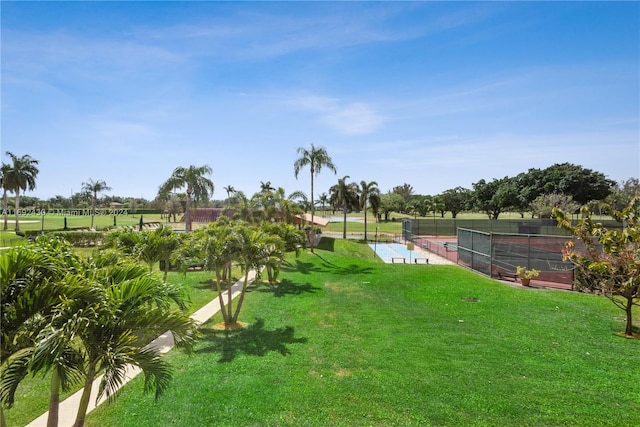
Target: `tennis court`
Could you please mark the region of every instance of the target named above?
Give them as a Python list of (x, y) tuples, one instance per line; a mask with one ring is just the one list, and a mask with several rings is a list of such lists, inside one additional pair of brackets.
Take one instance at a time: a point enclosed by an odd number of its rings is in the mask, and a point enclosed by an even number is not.
[(424, 264), (429, 262), (425, 255), (416, 251), (409, 251), (405, 245), (397, 243), (370, 243), (368, 244), (385, 263), (401, 263)]

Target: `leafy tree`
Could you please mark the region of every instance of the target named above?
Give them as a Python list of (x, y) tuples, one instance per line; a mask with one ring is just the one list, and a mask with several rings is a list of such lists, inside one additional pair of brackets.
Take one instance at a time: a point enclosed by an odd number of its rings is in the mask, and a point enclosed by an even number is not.
[(176, 216), (182, 212), (182, 205), (177, 195), (175, 194), (171, 194), (168, 199), (165, 203), (165, 207), (164, 210), (167, 215), (167, 222), (171, 222), (171, 216), (173, 216), (173, 222), (176, 222)]
[(456, 218), (458, 213), (468, 208), (473, 196), (471, 191), (462, 187), (457, 187), (453, 189), (445, 190), (440, 196), (445, 209), (446, 210), (451, 212), (453, 218)]
[(604, 200), (615, 186), (615, 182), (606, 178), (604, 174), (580, 166), (567, 163), (556, 164), (544, 170), (543, 173), (544, 193), (560, 193), (572, 196), (574, 201), (582, 205), (586, 204), (590, 201), (595, 200)]
[(82, 182), (82, 191), (91, 194), (91, 205), (92, 209), (91, 218), (91, 229), (95, 228), (94, 227), (94, 220), (98, 194), (102, 193), (102, 192), (111, 190), (111, 188), (107, 186), (106, 182), (104, 180), (100, 180), (94, 181), (93, 179), (89, 179), (89, 182)]
[(573, 263), (576, 270), (577, 286), (582, 289), (604, 293), (617, 306), (626, 312), (625, 336), (633, 336), (632, 307), (640, 303), (640, 195), (636, 195), (622, 211), (612, 210), (612, 216), (623, 225), (621, 229), (607, 229), (602, 224), (593, 221), (590, 211), (586, 207), (581, 210), (581, 218), (576, 225), (571, 224), (570, 214), (558, 209), (553, 211), (561, 227), (571, 232), (574, 238), (567, 242), (563, 253), (565, 258)]
[(380, 208), (385, 217), (385, 221), (389, 221), (389, 216), (391, 212), (404, 212), (405, 200), (402, 195), (392, 192), (388, 192), (380, 196), (381, 199)]
[(490, 219), (498, 219), (500, 214), (517, 204), (518, 192), (514, 180), (508, 177), (500, 179), (495, 179), (491, 182), (487, 182), (483, 179), (478, 182), (473, 184), (475, 200), (477, 208), (487, 213)]
[(346, 233), (347, 215), (348, 211), (359, 206), (358, 193), (358, 186), (354, 183), (347, 183), (346, 180), (350, 177), (346, 176), (338, 180), (338, 183), (330, 188), (331, 199), (334, 206), (339, 206), (342, 210), (344, 219), (343, 220), (343, 238), (346, 239)]
[(640, 194), (640, 180), (637, 178), (630, 178), (622, 182), (621, 181), (607, 198), (606, 201), (608, 205), (617, 210), (622, 210), (633, 198), (636, 194)]
[(211, 166), (205, 165), (197, 167), (192, 165), (188, 167), (177, 167), (167, 181), (160, 186), (159, 193), (168, 192), (174, 189), (179, 189), (186, 186), (185, 231), (192, 231), (191, 210), (191, 203), (192, 199), (196, 202), (207, 201), (214, 192), (214, 183), (208, 177), (212, 172)]
[[(314, 177), (321, 172), (324, 167), (332, 171), (336, 174), (337, 170), (331, 158), (324, 147), (316, 147), (311, 143), (311, 148), (307, 149), (303, 147), (297, 148), (297, 153), (300, 157), (294, 162), (294, 174), (297, 179), (299, 173), (302, 168), (309, 166), (310, 170), (310, 179), (311, 189), (310, 193), (311, 201), (311, 221), (313, 224), (314, 213), (315, 213), (314, 196)], [(311, 241), (311, 250), (313, 253), (313, 238)]]
[(392, 192), (401, 196), (404, 200), (406, 202), (409, 200), (414, 193), (414, 189), (413, 188), (410, 184), (406, 183), (402, 184), (404, 185), (393, 187)]
[(367, 213), (369, 204), (374, 205), (379, 205), (380, 199), (380, 191), (378, 185), (376, 181), (367, 182), (363, 180), (360, 183), (359, 193), (360, 201), (359, 203), (360, 207), (364, 212), (364, 240), (367, 241)]
[(540, 218), (552, 218), (552, 213), (554, 207), (566, 212), (573, 213), (577, 211), (581, 206), (574, 202), (570, 196), (561, 194), (553, 193), (539, 196), (530, 204), (531, 211)]
[(20, 191), (28, 191), (36, 189), (36, 178), (39, 172), (37, 166), (39, 162), (28, 155), (24, 155), (19, 157), (8, 151), (5, 154), (10, 157), (11, 161), (8, 167), (3, 167), (2, 171), (3, 175), (3, 188), (6, 186), (15, 196), (15, 231), (19, 231)]

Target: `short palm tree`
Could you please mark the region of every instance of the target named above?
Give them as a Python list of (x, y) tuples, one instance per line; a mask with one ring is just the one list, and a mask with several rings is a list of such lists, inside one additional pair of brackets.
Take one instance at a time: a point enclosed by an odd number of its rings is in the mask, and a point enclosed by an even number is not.
[(364, 240), (367, 241), (367, 214), (369, 202), (372, 206), (379, 205), (380, 201), (380, 191), (377, 182), (373, 181), (367, 182), (363, 180), (360, 184), (359, 192), (360, 200), (360, 207), (364, 212)]
[[(311, 216), (312, 228), (315, 210), (314, 203), (314, 178), (325, 167), (337, 174), (337, 170), (331, 158), (324, 147), (316, 147), (311, 143), (311, 148), (307, 149), (303, 147), (298, 147), (297, 152), (300, 156), (294, 163), (294, 174), (297, 180), (300, 170), (306, 166), (310, 167), (311, 201), (310, 205), (311, 209)], [(312, 253), (313, 251), (313, 238), (310, 239)]]
[[(65, 240), (41, 236), (33, 242), (7, 250), (0, 258), (0, 300), (2, 331), (0, 342), (0, 360), (2, 360), (2, 376), (0, 386), (0, 395), (3, 405), (12, 406), (17, 386), (30, 370), (34, 370), (32, 359), (38, 344), (42, 339), (42, 334), (62, 307), (97, 300), (96, 291), (81, 281), (76, 280), (74, 272), (81, 263), (81, 258)], [(59, 391), (60, 387), (66, 390), (77, 376), (79, 366), (68, 366), (66, 362), (74, 360), (73, 351), (68, 346), (60, 345), (56, 351), (45, 351), (49, 361), (40, 367), (53, 367), (50, 406), (50, 414), (51, 426), (57, 419), (57, 411)], [(6, 425), (3, 418), (1, 425)]]
[(93, 179), (89, 179), (89, 182), (82, 182), (82, 191), (86, 193), (91, 194), (92, 205), (91, 214), (91, 229), (95, 228), (94, 227), (94, 220), (97, 201), (98, 194), (102, 193), (102, 192), (111, 190), (111, 189), (104, 180), (100, 180), (94, 181)]
[[(139, 233), (139, 238), (135, 252), (141, 261), (145, 262), (149, 268), (149, 272), (153, 272), (153, 266), (158, 262), (164, 263), (163, 278), (166, 279), (172, 254), (177, 250), (180, 245), (180, 237), (171, 227), (162, 225), (154, 230), (143, 231)], [(131, 233), (137, 233), (134, 231), (128, 231)]]
[(166, 389), (171, 378), (171, 368), (162, 358), (158, 350), (147, 345), (151, 339), (167, 331), (171, 332), (177, 347), (189, 350), (195, 342), (197, 328), (186, 312), (186, 300), (181, 290), (148, 273), (145, 268), (133, 260), (129, 261), (113, 253), (104, 253), (86, 261), (86, 269), (81, 273), (99, 286), (102, 293), (102, 301), (94, 307), (95, 314), (86, 325), (77, 332), (85, 358), (85, 381), (74, 427), (80, 427), (84, 424), (93, 382), (100, 371), (105, 370), (99, 386), (98, 399), (104, 395), (112, 399), (114, 392), (124, 383), (127, 366), (132, 365), (139, 367), (145, 375), (145, 390), (155, 389), (156, 398)]
[(11, 158), (11, 163), (8, 168), (3, 167), (3, 187), (7, 187), (15, 196), (15, 230), (19, 232), (19, 207), (20, 191), (28, 191), (36, 189), (36, 178), (39, 172), (37, 166), (39, 162), (28, 155), (24, 155), (19, 157), (8, 151), (5, 154)]
[(208, 200), (210, 196), (214, 193), (214, 183), (208, 177), (212, 172), (211, 166), (206, 165), (198, 167), (194, 166), (184, 167), (177, 167), (167, 181), (160, 186), (159, 193), (170, 191), (174, 189), (182, 188), (186, 186), (186, 197), (185, 228), (187, 232), (192, 230), (191, 217), (191, 200), (198, 201)]

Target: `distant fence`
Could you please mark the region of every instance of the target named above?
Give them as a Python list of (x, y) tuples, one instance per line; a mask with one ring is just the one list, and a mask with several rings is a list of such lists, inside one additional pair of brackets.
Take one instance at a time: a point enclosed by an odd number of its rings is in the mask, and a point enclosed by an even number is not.
[[(555, 219), (531, 219), (509, 220), (469, 219), (453, 219), (433, 218), (431, 219), (425, 219), (403, 220), (402, 224), (403, 236), (407, 240), (411, 235), (426, 236), (457, 236), (457, 232), (458, 228), (468, 229), (491, 233), (531, 234), (542, 235), (569, 236), (566, 230), (559, 228)], [(613, 220), (608, 220), (604, 221), (598, 221), (608, 228), (621, 228), (622, 224)]]
[(562, 250), (569, 237), (563, 236), (485, 232), (476, 230), (459, 228), (457, 241), (458, 259), (458, 264), (466, 266), (490, 277), (499, 277), (505, 273), (514, 274), (517, 266), (540, 270), (540, 274), (535, 280), (567, 285), (572, 288), (574, 280), (574, 274), (572, 262), (563, 261)]

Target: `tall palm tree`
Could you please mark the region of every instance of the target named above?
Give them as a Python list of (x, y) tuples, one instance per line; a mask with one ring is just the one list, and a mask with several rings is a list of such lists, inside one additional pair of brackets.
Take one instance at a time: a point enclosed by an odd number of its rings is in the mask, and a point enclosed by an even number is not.
[[(315, 209), (314, 204), (314, 177), (325, 167), (336, 174), (337, 170), (331, 158), (324, 147), (316, 147), (311, 143), (311, 148), (307, 149), (303, 147), (298, 147), (297, 152), (300, 156), (294, 163), (294, 174), (297, 179), (299, 173), (302, 168), (308, 165), (310, 169), (311, 199), (311, 221), (313, 225)], [(312, 253), (313, 251), (313, 238), (310, 238)]]
[(20, 191), (30, 191), (36, 189), (36, 178), (39, 172), (37, 165), (40, 162), (28, 155), (24, 155), (19, 157), (8, 151), (5, 154), (10, 157), (12, 162), (9, 167), (3, 170), (3, 186), (7, 185), (10, 191), (15, 194), (15, 231), (19, 231), (19, 205)]
[(212, 172), (211, 166), (205, 165), (198, 167), (192, 165), (186, 168), (184, 167), (177, 167), (167, 181), (161, 185), (159, 192), (182, 188), (186, 186), (186, 197), (185, 227), (186, 231), (192, 231), (191, 216), (191, 201), (193, 197), (195, 202), (206, 200), (214, 193), (214, 183), (208, 177)]
[(94, 220), (97, 201), (98, 194), (102, 193), (102, 192), (111, 190), (111, 189), (104, 180), (100, 180), (94, 181), (93, 179), (89, 179), (89, 182), (82, 182), (82, 191), (91, 194), (92, 199), (91, 220), (91, 229), (95, 228), (94, 227)]
[(373, 181), (367, 183), (364, 179), (360, 184), (360, 208), (364, 210), (364, 240), (367, 241), (367, 213), (369, 201), (373, 205), (379, 204), (380, 198), (380, 191), (377, 182)]
[(2, 163), (2, 166), (0, 168), (0, 175), (1, 185), (3, 192), (3, 211), (4, 223), (3, 230), (8, 230), (8, 203), (7, 192), (11, 191), (9, 184), (9, 180), (8, 176), (11, 166), (8, 164)]
[(358, 194), (358, 186), (354, 183), (348, 183), (346, 182), (349, 176), (346, 176), (341, 179), (339, 179), (337, 184), (331, 187), (330, 191), (333, 204), (342, 208), (343, 212), (343, 239), (346, 239), (346, 232), (347, 214), (349, 210), (359, 205)]
[(230, 205), (231, 200), (230, 198), (231, 194), (235, 193), (235, 191), (236, 191), (234, 187), (230, 185), (223, 187), (227, 194), (227, 205)]

